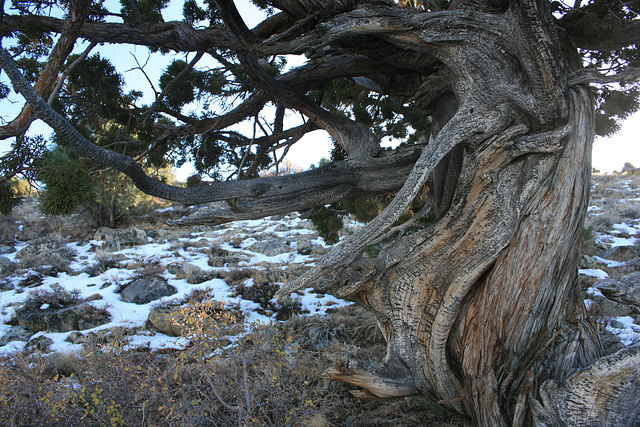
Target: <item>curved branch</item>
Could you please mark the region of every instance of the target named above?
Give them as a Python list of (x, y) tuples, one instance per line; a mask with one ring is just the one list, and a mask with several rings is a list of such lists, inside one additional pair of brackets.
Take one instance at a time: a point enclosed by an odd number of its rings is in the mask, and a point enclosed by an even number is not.
[[(286, 176), (261, 178), (252, 180), (219, 182), (208, 186), (193, 188), (184, 188), (168, 185), (147, 176), (142, 169), (131, 157), (110, 151), (92, 143), (82, 136), (67, 120), (52, 109), (39, 95), (21, 74), (6, 51), (0, 47), (0, 64), (11, 80), (16, 90), (20, 92), (34, 109), (37, 117), (45, 121), (81, 155), (118, 170), (129, 176), (137, 187), (147, 194), (184, 203), (189, 205), (224, 200), (233, 200), (248, 198), (246, 202), (239, 200), (236, 204), (240, 210), (255, 210), (251, 215), (255, 218), (271, 215), (267, 208), (285, 200), (293, 200), (303, 192), (326, 194), (329, 199), (324, 200), (320, 197), (308, 197), (307, 204), (295, 205), (289, 202), (280, 204), (288, 211), (313, 207), (318, 204), (329, 203), (336, 200), (336, 191), (344, 195), (356, 190), (363, 191), (394, 191), (400, 187), (417, 156), (416, 147), (410, 147), (385, 157), (372, 159), (365, 165), (360, 165), (358, 169), (350, 167), (346, 161), (334, 163), (323, 168)], [(343, 185), (351, 186), (354, 190), (334, 190)], [(394, 176), (386, 177), (388, 168), (396, 171)], [(328, 190), (324, 193), (320, 190), (334, 188), (333, 192)]]
[(640, 344), (622, 349), (615, 353), (598, 359), (592, 364), (568, 378), (562, 384), (552, 380), (546, 381), (539, 390), (543, 402), (531, 399), (536, 425), (555, 425), (559, 426), (578, 425), (596, 425), (592, 421), (597, 420), (597, 425), (609, 426), (637, 426), (640, 421), (640, 409), (637, 391), (640, 387)]
[(473, 144), (482, 139), (483, 136), (496, 132), (507, 125), (509, 115), (504, 108), (491, 112), (486, 111), (470, 113), (468, 109), (462, 106), (457, 113), (443, 128), (436, 138), (425, 148), (399, 192), (390, 204), (374, 219), (355, 233), (349, 236), (339, 243), (312, 268), (303, 275), (283, 287), (276, 293), (275, 297), (281, 297), (309, 286), (312, 282), (324, 275), (329, 275), (334, 272), (339, 264), (356, 259), (372, 241), (389, 230), (406, 209), (423, 187), (434, 168), (455, 146), (462, 143)]
[(605, 84), (608, 83), (623, 83), (640, 79), (640, 68), (628, 67), (621, 72), (611, 75), (607, 75), (599, 73), (597, 71), (586, 69), (579, 70), (569, 75), (568, 82), (569, 87), (582, 84), (595, 83)]
[[(246, 51), (238, 54), (238, 58), (251, 78), (275, 101), (279, 101), (309, 117), (311, 121), (331, 134), (342, 147), (346, 150), (350, 157), (361, 160), (376, 155), (380, 149), (379, 144), (372, 132), (365, 126), (337, 115), (330, 113), (322, 108), (315, 102), (282, 81), (274, 79), (261, 67), (256, 58), (252, 53)], [(243, 42), (245, 48), (250, 49), (258, 43), (257, 37), (246, 27), (232, 1), (226, 0), (217, 0), (220, 9), (225, 22)]]
[[(79, 0), (69, 1), (69, 11), (62, 24), (61, 36), (54, 46), (35, 86), (35, 90), (44, 97), (49, 97), (55, 87), (58, 75), (66, 59), (73, 49), (75, 43), (87, 14), (90, 2)], [(22, 134), (26, 131), (33, 120), (35, 119), (33, 110), (29, 105), (25, 105), (19, 115), (7, 125), (0, 127), (0, 139), (4, 139)]]

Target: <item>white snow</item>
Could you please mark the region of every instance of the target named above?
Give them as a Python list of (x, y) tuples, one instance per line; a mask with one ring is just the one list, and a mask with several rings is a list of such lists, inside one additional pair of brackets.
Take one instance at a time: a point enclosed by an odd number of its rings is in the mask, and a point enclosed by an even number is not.
[(612, 268), (624, 266), (626, 265), (626, 262), (623, 262), (605, 259), (598, 256), (593, 256), (593, 259), (599, 263), (605, 264), (607, 267)]
[(580, 274), (592, 277), (595, 277), (599, 279), (605, 279), (609, 277), (609, 276), (605, 271), (598, 269), (580, 269), (578, 270), (579, 274)]
[[(123, 268), (109, 268), (97, 277), (91, 277), (86, 273), (71, 274), (59, 273), (57, 277), (43, 277), (41, 285), (21, 291), (14, 290), (0, 292), (0, 335), (11, 329), (6, 323), (14, 317), (16, 308), (20, 307), (33, 291), (48, 291), (52, 285), (59, 285), (68, 291), (76, 290), (81, 298), (99, 295), (100, 299), (90, 302), (93, 306), (107, 310), (112, 317), (109, 323), (93, 328), (80, 331), (83, 335), (120, 326), (135, 328), (144, 327), (153, 305), (182, 299), (196, 289), (207, 290), (212, 299), (236, 306), (243, 312), (245, 325), (276, 323), (275, 314), (271, 317), (258, 313), (259, 303), (232, 296), (233, 291), (223, 279), (214, 279), (194, 285), (166, 271), (161, 275), (177, 290), (176, 294), (159, 299), (148, 304), (135, 304), (122, 301), (116, 289), (139, 275), (134, 270)], [(273, 238), (292, 239), (297, 235), (316, 235), (311, 229), (297, 228), (303, 220), (288, 216), (278, 221), (268, 219), (244, 221), (224, 225), (212, 232), (199, 232), (178, 240), (188, 249), (177, 248), (169, 242), (153, 242), (106, 254), (111, 257), (122, 255), (127, 258), (120, 265), (134, 264), (144, 266), (155, 263), (165, 266), (175, 263), (190, 264), (204, 271), (223, 271), (236, 266), (212, 267), (208, 265), (209, 255), (197, 248), (218, 246), (227, 251), (246, 256), (249, 260), (238, 265), (261, 269), (264, 265), (272, 264), (278, 268), (286, 269), (295, 264), (313, 266), (316, 259), (312, 256), (298, 254), (294, 244), (291, 251), (273, 256), (266, 256), (250, 248), (259, 241), (251, 236), (262, 233)], [(147, 347), (152, 350), (173, 348), (180, 349), (188, 345), (187, 339), (141, 330), (134, 335), (122, 337), (126, 348)], [(333, 309), (351, 304), (328, 294), (317, 294), (308, 290), (291, 296), (300, 302), (302, 312), (308, 315), (325, 315), (328, 309)], [(82, 245), (71, 243), (67, 245), (76, 250), (79, 256), (69, 265), (73, 271), (83, 271), (88, 267), (99, 263), (99, 257), (106, 255), (100, 248), (104, 242), (92, 240)], [(40, 332), (31, 337), (46, 336), (52, 340), (51, 351), (77, 352), (83, 347), (66, 341), (72, 331), (62, 333)], [(13, 340), (0, 348), (0, 354), (21, 351), (27, 343)], [(222, 237), (222, 241), (213, 241), (202, 235), (217, 239), (221, 238), (215, 236), (244, 236), (239, 248), (235, 248)], [(31, 272), (9, 278), (13, 284), (17, 284)], [(314, 238), (311, 244), (327, 246), (321, 238)], [(10, 260), (15, 261), (15, 253), (6, 255)], [(21, 250), (26, 244), (18, 243), (16, 249)], [(50, 306), (45, 303), (39, 308), (46, 309)]]

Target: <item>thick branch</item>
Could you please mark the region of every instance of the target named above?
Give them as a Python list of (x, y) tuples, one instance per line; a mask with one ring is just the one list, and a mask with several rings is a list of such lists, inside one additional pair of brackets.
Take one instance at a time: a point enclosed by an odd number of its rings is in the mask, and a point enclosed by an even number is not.
[[(48, 98), (55, 86), (58, 75), (66, 59), (72, 50), (87, 13), (90, 2), (82, 0), (75, 0), (68, 3), (69, 11), (63, 22), (62, 27), (61, 36), (54, 46), (35, 86), (35, 90), (41, 95)], [(26, 131), (33, 120), (35, 119), (33, 111), (29, 105), (25, 105), (19, 115), (7, 125), (0, 127), (0, 139), (4, 139), (22, 134)]]
[[(361, 191), (393, 191), (399, 188), (416, 157), (416, 148), (410, 148), (380, 159), (373, 159), (366, 165), (354, 170), (348, 166), (346, 162), (338, 162), (326, 167), (297, 174), (279, 177), (269, 177), (252, 180), (219, 182), (208, 186), (189, 189), (168, 185), (147, 176), (139, 165), (130, 157), (107, 150), (92, 143), (83, 137), (67, 120), (52, 109), (37, 93), (20, 73), (8, 54), (0, 47), (0, 64), (7, 74), (16, 88), (32, 106), (37, 116), (48, 124), (81, 155), (118, 170), (129, 176), (137, 187), (147, 194), (188, 204), (206, 203), (211, 201), (262, 198), (263, 208), (271, 200), (276, 201), (288, 196), (292, 201), (300, 193), (318, 191), (332, 187), (349, 185)], [(327, 200), (317, 197), (308, 199), (308, 206), (285, 204), (287, 211), (312, 207), (318, 204), (335, 202), (335, 191), (326, 191), (331, 198)], [(390, 178), (382, 179), (379, 174), (387, 171), (395, 167), (398, 173)], [(252, 213), (254, 218), (270, 215), (265, 209)], [(351, 194), (348, 190), (340, 194)]]
[(469, 113), (468, 109), (462, 106), (457, 114), (446, 124), (438, 135), (424, 150), (401, 189), (391, 203), (373, 220), (357, 232), (349, 236), (337, 245), (311, 269), (302, 276), (289, 283), (278, 291), (276, 296), (282, 296), (306, 287), (321, 276), (335, 272), (336, 267), (346, 261), (352, 261), (360, 255), (367, 245), (389, 230), (423, 187), (434, 168), (456, 145), (464, 143), (472, 145), (488, 135), (498, 131), (505, 126), (509, 119), (507, 111), (498, 111)]
[[(252, 53), (243, 52), (238, 54), (238, 58), (251, 78), (276, 102), (281, 102), (289, 107), (297, 110), (309, 117), (311, 121), (328, 132), (346, 150), (350, 157), (362, 160), (368, 157), (376, 155), (380, 149), (375, 137), (367, 127), (340, 116), (329, 113), (312, 100), (285, 83), (272, 77), (264, 71)], [(226, 0), (219, 0), (218, 4), (226, 23), (243, 42), (246, 48), (252, 48), (258, 42), (256, 37), (244, 24), (232, 1)]]

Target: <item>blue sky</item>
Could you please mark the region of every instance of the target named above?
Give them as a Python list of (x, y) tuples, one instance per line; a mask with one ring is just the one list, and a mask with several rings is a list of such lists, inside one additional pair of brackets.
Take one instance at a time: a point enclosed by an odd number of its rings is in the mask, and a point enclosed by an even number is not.
[[(620, 170), (626, 161), (640, 167), (640, 112), (625, 121), (620, 132), (609, 138), (597, 138), (594, 144), (592, 166), (604, 173)], [(145, 92), (148, 99), (152, 99), (153, 92), (142, 72), (136, 69), (135, 57), (141, 65), (149, 59), (144, 69), (156, 86), (158, 77), (167, 64), (168, 59), (159, 55), (148, 56), (148, 50), (143, 47), (121, 45), (119, 46), (98, 46), (92, 53), (99, 52), (104, 56), (112, 60), (127, 82), (126, 91), (136, 89)], [(328, 136), (322, 131), (316, 131), (304, 138), (292, 147), (288, 154), (288, 159), (304, 168), (316, 163), (323, 157), (328, 157), (331, 146)], [(10, 121), (22, 107), (22, 98), (14, 94), (9, 100), (0, 101), (0, 117), (4, 120)], [(261, 21), (262, 15), (246, 0), (241, 0), (236, 3), (248, 26), (252, 27)], [(166, 21), (182, 19), (181, 2), (173, 2), (163, 13)], [(40, 122), (32, 125), (32, 133), (48, 136), (51, 132), (47, 126)], [(119, 11), (118, 0), (108, 0), (104, 3), (111, 11)], [(8, 141), (0, 141), (0, 152), (7, 150), (9, 146)], [(76, 51), (81, 52), (88, 43), (79, 43)], [(0, 80), (7, 82), (6, 76), (2, 73)], [(190, 174), (190, 170), (186, 169), (180, 175)], [(3, 46), (7, 45), (4, 38)]]

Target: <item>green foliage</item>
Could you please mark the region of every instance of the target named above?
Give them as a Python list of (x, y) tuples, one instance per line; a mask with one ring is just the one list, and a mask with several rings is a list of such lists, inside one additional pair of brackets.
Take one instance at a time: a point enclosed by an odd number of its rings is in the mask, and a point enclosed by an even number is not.
[(183, 5), (183, 11), (184, 21), (188, 24), (193, 25), (200, 21), (204, 20), (209, 16), (206, 10), (199, 7), (198, 3), (194, 0), (186, 0)]
[(343, 227), (342, 215), (326, 207), (323, 208), (315, 215), (311, 219), (319, 234), (327, 243), (332, 244), (339, 242), (339, 233)]
[(49, 215), (72, 214), (84, 203), (93, 200), (95, 195), (93, 186), (84, 163), (74, 155), (70, 149), (64, 148), (57, 148), (45, 154), (43, 158), (44, 166), (38, 174), (38, 179), (46, 186), (41, 196), (41, 209), (44, 214)]
[[(366, 223), (372, 220), (381, 213), (388, 204), (393, 200), (394, 194), (373, 196), (364, 195), (348, 198), (324, 208), (311, 218), (312, 222), (323, 239), (329, 243), (336, 243), (343, 228), (343, 217), (349, 214), (358, 221)], [(429, 194), (426, 188), (415, 199), (394, 225), (399, 225), (409, 220), (425, 206), (429, 201)], [(435, 220), (435, 214), (433, 213), (418, 220), (414, 227), (422, 227), (431, 223)], [(368, 248), (368, 255), (374, 256), (380, 248), (374, 247)]]
[[(77, 108), (73, 108), (70, 113), (79, 118), (84, 118), (99, 115), (108, 118), (113, 118), (118, 113), (118, 109), (123, 106), (124, 102), (122, 91), (123, 79), (111, 62), (98, 54), (94, 54), (83, 61), (69, 73), (68, 85), (73, 88), (73, 95)], [(70, 56), (68, 63), (73, 62), (78, 56)]]
[(0, 214), (5, 215), (9, 214), (13, 208), (17, 206), (21, 203), (23, 198), (18, 193), (15, 189), (15, 183), (11, 181), (8, 181), (0, 185)]
[(17, 65), (29, 82), (34, 83), (38, 80), (39, 74), (43, 66), (43, 64), (36, 59), (32, 57), (23, 57), (15, 61)]
[(610, 136), (618, 131), (620, 127), (620, 122), (628, 117), (640, 108), (640, 91), (635, 87), (631, 87), (624, 90), (615, 90), (604, 87), (599, 92), (596, 100), (598, 108), (596, 112), (596, 133), (601, 136)]
[(136, 24), (140, 24), (146, 22), (164, 22), (161, 11), (168, 5), (169, 0), (120, 0), (122, 17), (125, 23)]

